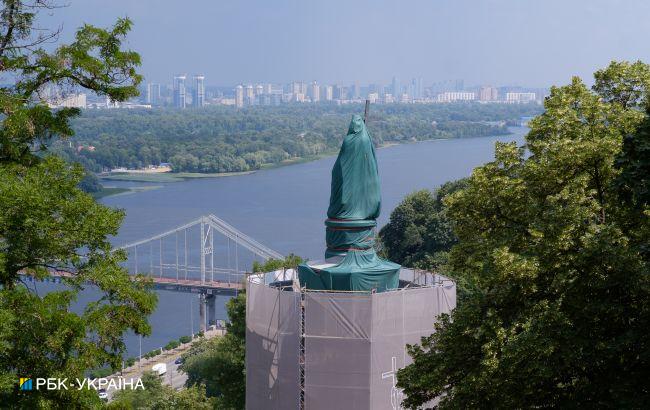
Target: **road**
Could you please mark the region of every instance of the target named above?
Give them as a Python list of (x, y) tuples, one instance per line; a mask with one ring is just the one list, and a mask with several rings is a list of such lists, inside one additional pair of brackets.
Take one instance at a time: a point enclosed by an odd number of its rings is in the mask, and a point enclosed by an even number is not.
[[(161, 354), (151, 359), (143, 359), (141, 364), (137, 363), (133, 366), (124, 370), (121, 375), (125, 380), (133, 379), (134, 383), (142, 376), (143, 372), (151, 370), (152, 366), (158, 363), (165, 363), (167, 368), (167, 372), (162, 378), (162, 383), (170, 386), (175, 389), (179, 389), (183, 388), (187, 379), (187, 375), (179, 369), (180, 364), (174, 362), (191, 347), (192, 343), (187, 343), (171, 351), (165, 351)], [(204, 337), (210, 338), (224, 335), (224, 330), (210, 330), (206, 332)], [(107, 391), (109, 402), (117, 390), (109, 387)], [(118, 378), (121, 374), (116, 374), (108, 378)]]

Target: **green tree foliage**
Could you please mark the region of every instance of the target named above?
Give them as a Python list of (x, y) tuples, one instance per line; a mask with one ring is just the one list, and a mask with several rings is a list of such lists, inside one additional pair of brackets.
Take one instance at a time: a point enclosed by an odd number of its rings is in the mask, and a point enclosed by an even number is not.
[(648, 180), (650, 177), (650, 106), (646, 111), (646, 116), (644, 121), (637, 131), (624, 137), (622, 152), (620, 154), (616, 165), (622, 171), (617, 181), (622, 195), (627, 201), (631, 201), (640, 209), (650, 204), (650, 183)]
[(293, 254), (291, 254), (284, 258), (286, 259), (272, 259), (268, 260), (263, 263), (254, 260), (252, 269), (253, 273), (271, 272), (282, 269), (292, 269), (297, 268), (298, 265), (304, 262), (302, 258)]
[[(591, 91), (576, 77), (569, 86), (554, 87), (545, 103), (546, 112), (532, 121), (525, 147), (497, 143), (495, 161), (475, 169), (465, 188), (446, 198), (447, 212), (459, 241), (449, 254), (452, 272), (472, 286), (451, 316), (443, 315), (434, 334), (423, 339), (421, 345), (408, 347), (415, 362), (398, 373), (398, 384), (407, 395), (405, 405), (415, 408), (438, 396), (440, 408), (648, 408), (650, 401), (647, 379), (650, 374), (649, 352), (650, 300), (647, 248), (649, 217), (647, 202), (630, 205), (622, 199), (617, 181), (637, 168), (639, 159), (626, 157), (642, 145), (645, 124), (622, 150), (624, 137), (635, 132), (645, 115), (639, 108), (648, 99), (649, 68), (641, 64), (614, 63), (596, 74), (596, 84)], [(634, 188), (642, 193), (647, 186)], [(629, 93), (631, 83), (637, 91)]]
[(163, 410), (210, 410), (214, 408), (215, 403), (215, 399), (206, 397), (205, 390), (202, 386), (194, 386), (178, 391), (167, 385), (163, 385), (160, 376), (150, 372), (145, 372), (141, 379), (145, 390), (138, 389), (134, 390), (127, 389), (118, 391), (111, 402), (105, 408), (112, 410), (132, 410), (140, 409)]
[(216, 398), (216, 408), (223, 409), (244, 409), (245, 399), (245, 319), (246, 299), (244, 293), (240, 293), (237, 297), (231, 299), (227, 305), (227, 310), (230, 321), (226, 326), (226, 334), (222, 337), (218, 337), (194, 343), (191, 349), (183, 355), (184, 361), (180, 368), (188, 374), (187, 387), (204, 385), (207, 396)]
[(438, 270), (446, 259), (448, 251), (458, 241), (452, 230), (450, 221), (446, 214), (446, 210), (443, 201), (446, 196), (462, 188), (466, 185), (465, 179), (446, 183), (433, 193), (428, 190), (417, 191), (407, 196), (391, 213), (389, 222), (380, 230), (379, 234), (384, 254), (388, 259), (406, 266), (424, 269)]
[(102, 191), (102, 186), (98, 178), (95, 174), (90, 172), (86, 172), (80, 182), (78, 186), (83, 192), (90, 193), (96, 193)]
[[(79, 151), (64, 144), (57, 144), (55, 151), (70, 161), (82, 163), (87, 169), (98, 172), (106, 168), (126, 167), (136, 168), (168, 161), (176, 172), (230, 172), (256, 170), (264, 165), (273, 164), (335, 152), (339, 148), (351, 115), (360, 109), (358, 105), (347, 106), (298, 104), (274, 107), (254, 107), (250, 109), (237, 110), (232, 107), (206, 107), (202, 109), (177, 110), (173, 109), (137, 110), (87, 110), (72, 123), (75, 131), (74, 145), (86, 147), (92, 145), (94, 150), (83, 149)], [(538, 114), (541, 108), (538, 104), (525, 105), (447, 104), (413, 105), (377, 106), (372, 108), (372, 133), (376, 143), (410, 141), (438, 138), (451, 138), (507, 134), (507, 127), (489, 122), (495, 121), (518, 120), (521, 116)]]
[[(3, 0), (0, 15), (0, 70), (4, 78), (12, 78), (13, 84), (0, 86), (0, 265), (0, 407), (43, 408), (90, 408), (100, 403), (95, 392), (84, 390), (68, 390), (19, 392), (17, 384), (19, 377), (39, 377), (82, 378), (86, 370), (107, 365), (119, 368), (124, 347), (123, 335), (128, 329), (142, 335), (151, 332), (145, 317), (154, 310), (155, 297), (144, 280), (132, 281), (120, 264), (126, 256), (121, 252), (112, 252), (107, 236), (117, 234), (124, 213), (101, 206), (78, 188), (84, 174), (81, 167), (69, 165), (59, 158), (39, 155), (58, 137), (72, 135), (69, 120), (80, 112), (74, 109), (53, 110), (40, 98), (50, 86), (60, 89), (86, 88), (116, 100), (123, 100), (137, 94), (139, 55), (122, 49), (122, 42), (131, 25), (128, 19), (120, 19), (109, 31), (86, 25), (78, 30), (72, 43), (47, 52), (41, 45), (56, 41), (57, 34), (34, 28), (39, 10), (54, 6), (45, 0), (30, 2)], [(53, 271), (68, 273), (66, 290), (40, 295), (20, 278), (23, 273), (45, 279)], [(70, 309), (78, 292), (91, 283), (101, 292), (101, 298), (88, 304), (80, 315)]]

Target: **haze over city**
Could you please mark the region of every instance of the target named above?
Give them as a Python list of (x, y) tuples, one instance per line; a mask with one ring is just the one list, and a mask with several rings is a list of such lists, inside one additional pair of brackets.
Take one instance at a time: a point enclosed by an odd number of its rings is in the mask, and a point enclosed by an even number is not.
[(146, 81), (169, 83), (173, 75), (179, 73), (203, 73), (207, 84), (227, 86), (249, 82), (283, 83), (298, 80), (335, 83), (339, 82), (388, 83), (394, 75), (402, 78), (423, 77), (425, 84), (463, 78), (466, 85), (485, 84), (542, 87), (566, 83), (572, 75), (578, 75), (589, 81), (592, 72), (614, 59), (625, 60), (650, 59), (650, 50), (642, 45), (650, 33), (646, 20), (650, 10), (650, 3), (641, 0), (623, 1), (549, 1), (539, 2), (508, 0), (488, 1), (361, 1), (349, 2), (338, 0), (301, 2), (281, 0), (272, 2), (256, 1), (220, 2), (197, 0), (187, 2), (167, 1), (126, 1), (70, 0), (67, 7), (53, 10), (46, 20), (48, 24), (63, 24), (63, 40), (68, 40), (82, 22), (105, 27), (112, 24), (117, 17), (128, 16), (135, 24), (129, 38), (129, 46), (141, 53)]

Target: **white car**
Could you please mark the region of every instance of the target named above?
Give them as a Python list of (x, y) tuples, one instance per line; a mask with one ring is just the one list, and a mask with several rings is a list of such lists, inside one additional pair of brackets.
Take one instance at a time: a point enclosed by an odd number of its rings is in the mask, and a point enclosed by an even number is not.
[(152, 367), (152, 371), (156, 373), (160, 376), (162, 376), (166, 374), (167, 367), (166, 363), (158, 363), (153, 366)]
[(99, 398), (103, 400), (107, 400), (108, 399), (108, 395), (105, 389), (100, 389), (98, 392)]

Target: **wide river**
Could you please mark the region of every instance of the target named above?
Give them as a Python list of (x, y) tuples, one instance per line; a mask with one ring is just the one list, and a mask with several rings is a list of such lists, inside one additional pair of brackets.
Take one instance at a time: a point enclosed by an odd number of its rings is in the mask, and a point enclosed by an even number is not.
[[(118, 236), (113, 241), (116, 245), (127, 243), (154, 235), (195, 219), (202, 215), (214, 214), (271, 248), (283, 254), (293, 253), (311, 259), (321, 259), (324, 251), (324, 221), (329, 199), (330, 171), (335, 158), (330, 157), (316, 161), (261, 171), (252, 174), (218, 178), (188, 180), (183, 182), (156, 184), (160, 188), (103, 198), (102, 202), (109, 206), (126, 210), (126, 217)], [(392, 210), (407, 194), (419, 189), (434, 189), (445, 182), (470, 175), (474, 167), (493, 160), (495, 141), (515, 141), (521, 145), (527, 128), (515, 127), (509, 136), (437, 140), (391, 146), (377, 151), (382, 193), (382, 213), (378, 221), (380, 226), (386, 223)], [(142, 340), (142, 353), (163, 346), (170, 340), (197, 331), (198, 308), (196, 295), (160, 290), (157, 310), (150, 318), (154, 334)], [(140, 340), (132, 334), (126, 339), (129, 356), (138, 356)], [(226, 297), (219, 297), (217, 305), (217, 318), (224, 318)], [(96, 291), (87, 291), (80, 296), (80, 304), (97, 297)], [(146, 184), (111, 182), (113, 186), (141, 186)]]

